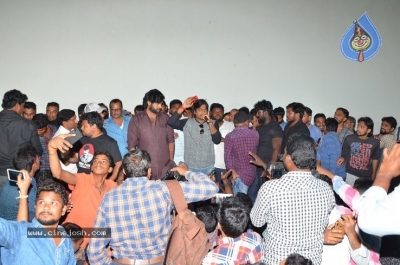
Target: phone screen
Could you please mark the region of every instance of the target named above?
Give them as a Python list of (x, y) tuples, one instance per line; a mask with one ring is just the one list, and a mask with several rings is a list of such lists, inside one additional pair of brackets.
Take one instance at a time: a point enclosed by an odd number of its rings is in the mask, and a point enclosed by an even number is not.
[(271, 177), (274, 179), (281, 178), (285, 173), (284, 165), (283, 162), (271, 162), (269, 168), (271, 173)]
[[(11, 169), (7, 169), (8, 180), (9, 179), (11, 181), (17, 182), (18, 178), (18, 175), (22, 172), (20, 171)], [(25, 178), (24, 174), (22, 177)]]
[(80, 129), (72, 129), (70, 133), (73, 134), (75, 134), (75, 136), (67, 137), (64, 139), (66, 140), (72, 145), (76, 142), (81, 138), (82, 138), (82, 135), (80, 131), (78, 130)]

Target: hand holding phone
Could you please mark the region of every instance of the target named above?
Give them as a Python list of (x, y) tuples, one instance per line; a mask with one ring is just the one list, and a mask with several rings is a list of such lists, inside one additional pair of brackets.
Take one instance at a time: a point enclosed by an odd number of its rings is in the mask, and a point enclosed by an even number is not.
[(24, 173), (24, 172), (18, 170), (12, 169), (7, 169), (7, 173), (9, 181), (17, 182), (18, 180), (18, 175), (22, 174), (22, 179), (26, 179), (27, 177)]
[(72, 145), (77, 142), (81, 137), (82, 139), (82, 134), (79, 129), (75, 128), (70, 131), (70, 134), (75, 134), (74, 136), (66, 137), (65, 140), (69, 142)]
[(285, 170), (283, 162), (271, 162), (269, 166), (269, 169), (271, 173), (271, 178), (274, 179), (278, 179), (280, 178), (286, 173)]

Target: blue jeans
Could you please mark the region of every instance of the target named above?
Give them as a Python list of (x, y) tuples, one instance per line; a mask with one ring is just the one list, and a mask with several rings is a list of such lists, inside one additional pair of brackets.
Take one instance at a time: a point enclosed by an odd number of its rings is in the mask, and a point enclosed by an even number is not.
[(250, 186), (249, 186), (247, 194), (251, 199), (254, 206), (255, 201), (257, 197), (258, 191), (260, 187), (260, 177), (262, 174), (262, 172), (258, 173), (257, 173), (254, 181), (252, 185)]
[(213, 166), (203, 169), (188, 168), (190, 169), (188, 170), (196, 173), (202, 173), (206, 175), (208, 175), (211, 171), (215, 169), (215, 167)]
[(233, 190), (234, 196), (238, 195), (236, 194), (240, 192), (246, 194), (247, 194), (249, 187), (243, 183), (243, 182), (239, 176), (235, 181), (233, 185)]

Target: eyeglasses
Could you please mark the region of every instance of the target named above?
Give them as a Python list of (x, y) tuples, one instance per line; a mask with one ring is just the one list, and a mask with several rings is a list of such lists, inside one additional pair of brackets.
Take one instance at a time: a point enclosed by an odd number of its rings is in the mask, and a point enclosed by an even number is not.
[(201, 127), (200, 134), (204, 134), (204, 126), (205, 125), (201, 124), (199, 125), (200, 129)]

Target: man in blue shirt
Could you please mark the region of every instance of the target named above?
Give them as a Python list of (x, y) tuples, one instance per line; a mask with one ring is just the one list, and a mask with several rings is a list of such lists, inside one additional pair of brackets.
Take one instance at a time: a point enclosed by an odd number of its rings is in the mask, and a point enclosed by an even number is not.
[(310, 132), (310, 135), (316, 143), (322, 138), (322, 134), (319, 128), (311, 123), (312, 115), (312, 110), (308, 107), (304, 107), (304, 114), (302, 120), (304, 124), (306, 124)]
[(122, 115), (123, 109), (123, 105), (121, 100), (117, 99), (111, 100), (109, 105), (110, 109), (111, 117), (105, 120), (104, 129), (107, 131), (107, 135), (111, 136), (117, 142), (118, 146), (122, 158), (128, 151), (128, 147), (127, 138), (128, 127), (131, 117)]
[[(65, 231), (58, 223), (60, 219), (66, 212), (68, 199), (65, 189), (60, 183), (56, 182), (47, 181), (38, 187), (35, 208), (36, 206), (35, 217), (31, 223), (25, 222), (8, 221), (0, 218), (0, 242), (1, 260), (2, 264), (13, 265), (21, 264), (50, 265), (56, 264), (75, 265), (76, 261), (71, 239), (65, 235)], [(17, 199), (25, 200), (28, 196), (25, 189), (21, 189), (21, 193)], [(31, 181), (27, 179), (23, 181)]]

